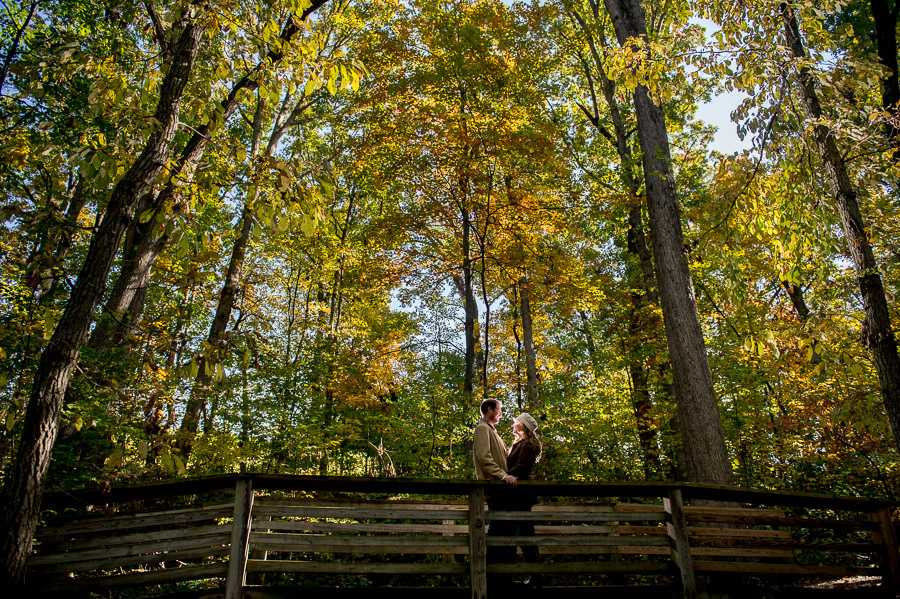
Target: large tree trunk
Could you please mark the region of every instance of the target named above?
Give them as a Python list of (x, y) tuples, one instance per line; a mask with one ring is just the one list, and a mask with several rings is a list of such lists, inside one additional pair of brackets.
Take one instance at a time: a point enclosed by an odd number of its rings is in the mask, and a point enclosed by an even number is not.
[[(641, 148), (654, 253), (666, 334), (673, 371), (688, 477), (690, 481), (729, 485), (734, 484), (699, 318), (692, 280), (684, 247), (680, 208), (676, 192), (667, 131), (662, 109), (653, 102), (646, 87), (638, 85), (633, 93)], [(619, 43), (624, 46), (630, 38), (645, 38), (647, 33), (644, 12), (637, 0), (605, 0)]]
[[(848, 251), (852, 258), (857, 275), (865, 313), (865, 340), (873, 358), (887, 413), (896, 441), (900, 446), (900, 361), (882, 281), (857, 200), (857, 194), (831, 131), (823, 124), (815, 124), (812, 130), (823, 160), (828, 180), (835, 198)], [(799, 93), (804, 112), (811, 123), (817, 123), (823, 113), (815, 89), (815, 81), (808, 68), (803, 66), (797, 74)], [(795, 58), (802, 59), (806, 56), (795, 14), (787, 4), (781, 4), (781, 14), (785, 27), (786, 40)]]
[[(629, 313), (629, 337), (626, 350), (632, 387), (632, 404), (638, 438), (643, 453), (645, 478), (650, 479), (661, 470), (659, 447), (657, 441), (657, 428), (654, 424), (653, 409), (644, 354), (641, 348), (648, 340), (647, 331), (648, 323), (643, 322), (644, 306), (659, 304), (652, 259), (643, 226), (639, 178), (635, 176), (632, 149), (616, 96), (616, 85), (607, 76), (595, 39), (585, 21), (577, 11), (572, 14), (586, 37), (613, 128), (612, 135), (601, 126), (596, 93), (588, 62), (584, 60), (584, 68), (593, 101), (592, 110), (581, 107), (591, 122), (615, 147), (620, 163), (622, 181), (629, 194), (631, 204), (627, 217), (628, 232), (627, 239), (627, 250), (640, 266), (639, 276), (629, 267), (629, 275), (631, 281), (631, 309)], [(595, 20), (600, 21), (599, 6), (595, 0), (588, 0)], [(668, 361), (659, 358), (663, 376), (668, 373)], [(607, 47), (605, 38), (600, 38), (602, 46)], [(669, 388), (663, 385), (662, 390), (664, 395)]]
[[(155, 236), (154, 232), (160, 224), (155, 216), (143, 223), (135, 221), (126, 236), (121, 269), (110, 297), (105, 306), (106, 315), (98, 321), (89, 339), (89, 347), (98, 352), (102, 352), (111, 346), (121, 343), (130, 332), (139, 324), (142, 317), (144, 301), (153, 265), (168, 241), (168, 235)], [(144, 210), (137, 210), (136, 214), (141, 214)]]
[(141, 154), (112, 191), (106, 212), (91, 242), (85, 261), (60, 320), (41, 358), (34, 382), (19, 448), (3, 491), (0, 521), (0, 554), (2, 561), (2, 587), (7, 590), (19, 588), (24, 584), (25, 563), (30, 550), (52, 448), (58, 432), (58, 422), (68, 381), (102, 295), (123, 234), (132, 221), (137, 204), (169, 161), (171, 147), (179, 120), (180, 105), (205, 28), (197, 18), (198, 7), (191, 5), (177, 24), (178, 42), (161, 88), (155, 119), (160, 125), (150, 135)]
[(872, 15), (875, 26), (876, 47), (878, 56), (883, 66), (890, 72), (882, 81), (882, 106), (889, 116), (885, 126), (885, 133), (889, 141), (895, 146), (895, 152), (900, 152), (900, 75), (898, 69), (897, 23), (900, 15), (900, 3), (896, 0), (893, 9), (887, 0), (870, 0)]

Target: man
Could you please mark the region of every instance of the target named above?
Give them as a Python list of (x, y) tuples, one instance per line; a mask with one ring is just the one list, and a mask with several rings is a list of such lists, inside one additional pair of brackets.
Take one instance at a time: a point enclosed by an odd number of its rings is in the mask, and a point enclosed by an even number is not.
[(476, 480), (490, 480), (495, 479), (504, 480), (508, 485), (515, 486), (518, 480), (507, 473), (507, 447), (495, 429), (496, 425), (502, 417), (502, 403), (495, 399), (485, 399), (480, 406), (482, 418), (475, 427), (474, 436), (474, 457)]
[[(517, 478), (507, 473), (507, 448), (495, 428), (502, 416), (502, 403), (495, 399), (485, 399), (481, 405), (482, 419), (477, 423), (474, 433), (474, 457), (476, 480), (504, 480), (509, 486), (516, 486)], [(488, 563), (515, 562), (516, 548), (508, 546), (489, 546), (486, 558)], [(487, 534), (493, 536), (511, 536), (515, 534), (516, 525), (508, 520), (491, 521)], [(508, 498), (488, 495), (487, 500), (489, 510), (504, 510), (508, 508)], [(488, 581), (493, 587), (502, 581), (492, 576)]]

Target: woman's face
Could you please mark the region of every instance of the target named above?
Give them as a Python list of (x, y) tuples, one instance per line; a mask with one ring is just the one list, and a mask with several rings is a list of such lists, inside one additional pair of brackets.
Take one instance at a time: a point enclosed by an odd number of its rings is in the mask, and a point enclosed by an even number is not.
[(513, 427), (513, 432), (515, 436), (520, 436), (524, 433), (523, 432), (524, 425), (520, 422), (518, 420), (514, 420)]

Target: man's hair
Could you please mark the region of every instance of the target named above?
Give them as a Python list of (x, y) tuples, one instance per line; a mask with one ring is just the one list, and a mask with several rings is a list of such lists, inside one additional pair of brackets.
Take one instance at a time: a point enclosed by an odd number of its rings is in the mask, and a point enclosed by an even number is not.
[(485, 399), (480, 406), (481, 413), (484, 415), (490, 410), (496, 410), (501, 402), (496, 399)]

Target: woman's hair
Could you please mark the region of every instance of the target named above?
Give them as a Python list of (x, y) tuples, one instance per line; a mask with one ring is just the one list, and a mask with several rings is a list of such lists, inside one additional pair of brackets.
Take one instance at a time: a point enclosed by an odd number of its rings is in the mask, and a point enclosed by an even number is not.
[(536, 454), (535, 463), (540, 461), (542, 454), (542, 444), (538, 435), (522, 423), (522, 429), (524, 436), (524, 441), (535, 446), (537, 450)]

